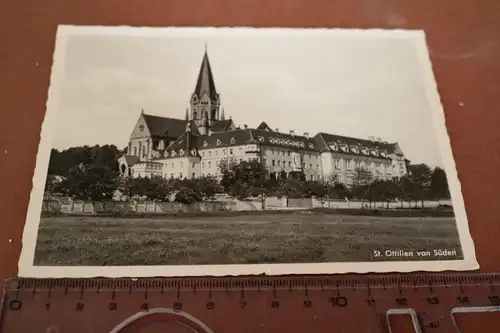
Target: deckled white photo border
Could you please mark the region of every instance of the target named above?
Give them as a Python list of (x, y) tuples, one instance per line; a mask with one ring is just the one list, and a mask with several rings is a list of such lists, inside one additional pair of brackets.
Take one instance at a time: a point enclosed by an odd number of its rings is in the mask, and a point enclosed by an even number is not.
[[(428, 271), (432, 272), (451, 270), (459, 271), (479, 269), (472, 238), (470, 234), (461, 188), (446, 127), (444, 114), (436, 84), (425, 38), (425, 34), (422, 30), (344, 29), (324, 29), (268, 28), (169, 28), (82, 26), (71, 26), (63, 25), (58, 27), (45, 118), (43, 122), (33, 181), (33, 185), (22, 240), (23, 245), (18, 266), (20, 277), (49, 278), (75, 277), (82, 278), (96, 277), (199, 276), (225, 276), (265, 274), (269, 275), (363, 273)], [(422, 76), (425, 86), (436, 134), (449, 184), (464, 259), (449, 261), (409, 261), (342, 263), (276, 264), (219, 265), (121, 266), (81, 266), (77, 267), (59, 266), (34, 266), (33, 263), (44, 190), (61, 94), (61, 82), (63, 78), (68, 37), (78, 35), (137, 36), (147, 37), (156, 36), (185, 37), (200, 36), (280, 36), (293, 34), (297, 36), (311, 36), (312, 32), (316, 36), (323, 34), (328, 35), (334, 33), (342, 37), (353, 38), (371, 36), (379, 38), (410, 38), (414, 40), (415, 49), (419, 56)]]

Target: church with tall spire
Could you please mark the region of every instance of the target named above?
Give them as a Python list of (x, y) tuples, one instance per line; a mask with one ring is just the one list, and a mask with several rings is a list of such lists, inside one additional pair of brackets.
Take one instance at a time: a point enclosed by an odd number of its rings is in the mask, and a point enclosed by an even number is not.
[(125, 174), (133, 173), (131, 167), (138, 162), (146, 162), (163, 155), (166, 148), (183, 134), (188, 123), (192, 133), (195, 135), (206, 135), (214, 133), (235, 130), (236, 127), (231, 119), (225, 120), (224, 111), (221, 107), (219, 94), (216, 89), (215, 83), (206, 46), (200, 67), (195, 87), (189, 99), (189, 103), (190, 107), (186, 109), (184, 118), (177, 118), (165, 117), (149, 114), (141, 110), (138, 120), (131, 134), (127, 150), (127, 154), (122, 157), (125, 161)]
[(219, 167), (221, 161), (229, 159), (239, 161), (256, 159), (265, 164), (271, 177), (279, 178), (300, 177), (310, 180), (321, 180), (336, 174), (338, 180), (348, 185), (353, 181), (356, 169), (361, 168), (370, 170), (375, 178), (388, 179), (406, 174), (406, 160), (398, 143), (389, 143), (376, 138), (361, 139), (322, 133), (310, 137), (308, 133), (298, 134), (291, 130), (287, 133), (272, 128), (264, 121), (254, 128), (245, 125), (237, 127), (230, 116), (227, 120), (215, 82), (210, 62), (206, 44), (194, 89), (189, 98), (189, 106), (185, 111), (179, 110), (180, 119), (149, 114), (142, 110), (130, 136), (127, 151), (118, 161), (121, 174), (125, 177), (145, 177), (158, 176), (170, 178), (196, 178), (206, 176), (220, 176)]
[(208, 130), (218, 121), (220, 120), (220, 97), (217, 91), (208, 56), (207, 49), (205, 51), (199, 72), (195, 89), (191, 97), (190, 106), (190, 110), (191, 118), (198, 128), (200, 134), (208, 134)]

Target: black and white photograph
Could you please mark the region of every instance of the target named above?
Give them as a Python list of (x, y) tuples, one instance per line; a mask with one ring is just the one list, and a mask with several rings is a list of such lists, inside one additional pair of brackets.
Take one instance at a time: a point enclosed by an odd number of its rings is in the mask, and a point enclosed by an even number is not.
[(58, 26), (45, 118), (42, 127), (18, 275), (34, 277), (211, 276), (265, 274), (272, 275), (469, 270), (478, 268), (458, 175), (424, 33), (420, 30), (239, 28), (177, 28)]

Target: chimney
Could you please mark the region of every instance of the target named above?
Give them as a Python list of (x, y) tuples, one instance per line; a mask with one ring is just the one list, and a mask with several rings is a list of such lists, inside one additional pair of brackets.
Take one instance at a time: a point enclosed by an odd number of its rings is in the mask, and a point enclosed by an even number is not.
[(309, 133), (308, 132), (304, 132), (303, 134), (305, 137), (309, 139)]
[(377, 142), (382, 142), (382, 138), (380, 137), (375, 138), (377, 139)]
[(248, 127), (245, 123), (244, 126), (245, 131)]
[(291, 136), (295, 136), (295, 134), (294, 130), (290, 130), (290, 134)]
[(279, 129), (277, 128), (274, 130), (277, 132), (279, 132)]

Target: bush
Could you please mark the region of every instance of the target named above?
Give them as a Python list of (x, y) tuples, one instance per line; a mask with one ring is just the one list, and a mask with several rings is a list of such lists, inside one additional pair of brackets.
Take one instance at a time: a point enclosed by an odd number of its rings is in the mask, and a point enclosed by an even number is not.
[(185, 188), (181, 188), (176, 194), (175, 197), (175, 201), (178, 202), (185, 204), (189, 204), (202, 201), (202, 194), (197, 191), (191, 188), (183, 187)]

